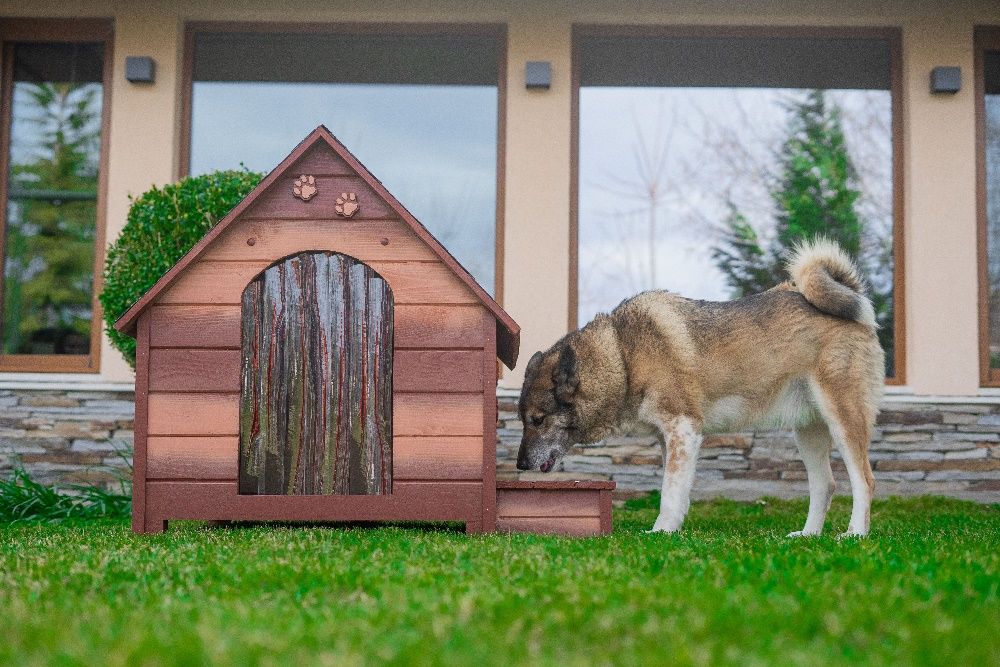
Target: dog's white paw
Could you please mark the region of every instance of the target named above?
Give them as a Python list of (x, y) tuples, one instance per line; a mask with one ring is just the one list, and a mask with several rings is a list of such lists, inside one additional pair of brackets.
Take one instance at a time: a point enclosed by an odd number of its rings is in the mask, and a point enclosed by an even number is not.
[(670, 519), (658, 518), (651, 529), (646, 533), (675, 533), (680, 531), (682, 522), (680, 521)]
[(785, 536), (789, 538), (804, 537), (812, 537), (819, 536), (821, 533), (818, 531), (811, 531), (802, 530), (798, 531), (794, 531)]
[(848, 529), (847, 531), (838, 535), (837, 540), (853, 539), (857, 539), (866, 538), (868, 534), (867, 531), (863, 532)]

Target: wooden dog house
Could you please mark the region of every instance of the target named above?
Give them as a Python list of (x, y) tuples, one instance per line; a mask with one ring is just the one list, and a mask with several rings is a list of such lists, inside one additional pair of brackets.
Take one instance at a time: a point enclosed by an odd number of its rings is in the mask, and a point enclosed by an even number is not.
[[(519, 327), (444, 248), (325, 127), (320, 126), (118, 320), (116, 328), (137, 338), (133, 531), (161, 532), (169, 519), (238, 520), (447, 520), (464, 522), (469, 533), (496, 529), (498, 495), (518, 513), (500, 528), (591, 534), (610, 531), (610, 493), (607, 487), (573, 487), (556, 497), (555, 524), (538, 520), (545, 512), (511, 500), (516, 488), (497, 489), (495, 474), (497, 358), (513, 369), (518, 355)], [(537, 498), (539, 489), (524, 488), (525, 498)]]

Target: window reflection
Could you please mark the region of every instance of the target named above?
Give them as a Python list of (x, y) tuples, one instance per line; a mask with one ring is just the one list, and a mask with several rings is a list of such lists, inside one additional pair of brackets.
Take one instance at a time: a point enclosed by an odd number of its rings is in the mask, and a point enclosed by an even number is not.
[[(777, 40), (684, 39), (684, 50), (672, 38), (646, 39), (612, 51), (608, 38), (596, 38), (582, 47), (582, 81), (579, 93), (578, 318), (580, 326), (630, 296), (648, 289), (668, 289), (690, 298), (724, 300), (767, 289), (785, 279), (782, 259), (796, 239), (821, 233), (833, 237), (857, 258), (871, 285), (890, 378), (894, 370), (892, 99), (888, 86), (888, 48), (866, 45), (875, 65), (856, 73), (857, 88), (832, 88), (825, 85), (849, 85), (842, 68), (825, 68), (814, 52), (800, 72), (793, 59), (777, 57), (782, 48), (806, 58), (814, 48), (804, 39), (782, 47)], [(620, 54), (635, 56), (641, 52), (664, 67), (654, 76)], [(816, 87), (782, 87), (782, 80)], [(845, 43), (837, 53), (848, 58), (852, 49)]]
[(8, 354), (87, 354), (90, 350), (98, 175), (100, 156), (102, 102), (102, 46), (98, 44), (17, 44), (13, 50), (10, 163), (5, 218), (3, 293), (3, 353)]
[(987, 51), (984, 58), (985, 92), (985, 137), (986, 200), (988, 268), (989, 330), (989, 352), (991, 368), (1000, 368), (1000, 51)]
[(196, 43), (191, 119), (191, 174), (240, 166), (267, 173), (299, 140), (318, 125), (324, 123), (455, 256), (489, 292), (493, 293), (496, 214), (498, 69), (496, 44), (489, 38), (410, 37), (395, 39), (373, 36), (258, 34), (199, 34)]

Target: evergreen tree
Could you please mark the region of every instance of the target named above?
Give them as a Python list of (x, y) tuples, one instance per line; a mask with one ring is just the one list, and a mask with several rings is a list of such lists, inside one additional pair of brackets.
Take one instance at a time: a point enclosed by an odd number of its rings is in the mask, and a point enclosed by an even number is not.
[(97, 160), (100, 137), (100, 84), (23, 83), (16, 92), (24, 95), (22, 108), (27, 112), (19, 120), (32, 140), (26, 160), (11, 166), (12, 195), (8, 211), (4, 289), (3, 351), (7, 353), (86, 353), (89, 343), (96, 220)]
[(886, 352), (888, 374), (893, 374), (893, 318), (892, 285), (876, 285), (871, 279), (873, 265), (880, 269), (891, 268), (891, 253), (882, 248), (868, 261), (862, 256), (864, 225), (855, 208), (860, 192), (854, 187), (855, 175), (847, 149), (839, 109), (828, 103), (822, 90), (809, 91), (804, 99), (789, 107), (790, 118), (788, 134), (779, 155), (776, 184), (770, 193), (776, 209), (774, 236), (762, 240), (745, 217), (732, 205), (723, 226), (722, 238), (712, 250), (712, 256), (736, 297), (756, 293), (774, 286), (787, 279), (783, 265), (791, 249), (802, 241), (824, 236), (835, 241), (851, 256), (855, 258), (868, 280), (879, 326), (879, 338)]
[(730, 201), (729, 205), (729, 214), (725, 222), (725, 232), (720, 244), (712, 249), (712, 255), (737, 297), (761, 292), (775, 285), (774, 278), (776, 274), (775, 258), (765, 250), (757, 233), (743, 214)]

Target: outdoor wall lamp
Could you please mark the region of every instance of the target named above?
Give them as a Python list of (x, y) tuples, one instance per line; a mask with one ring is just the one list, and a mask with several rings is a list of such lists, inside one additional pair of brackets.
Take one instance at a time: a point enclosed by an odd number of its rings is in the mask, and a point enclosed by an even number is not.
[(960, 67), (954, 66), (937, 66), (932, 69), (930, 79), (930, 87), (932, 93), (939, 93), (954, 94), (960, 91), (961, 85), (961, 71)]
[(527, 89), (549, 89), (551, 85), (551, 63), (547, 61), (527, 61), (525, 69), (525, 84)]
[(155, 62), (152, 57), (144, 56), (128, 56), (125, 61), (125, 74), (126, 80), (132, 83), (145, 83), (150, 84), (155, 82)]

